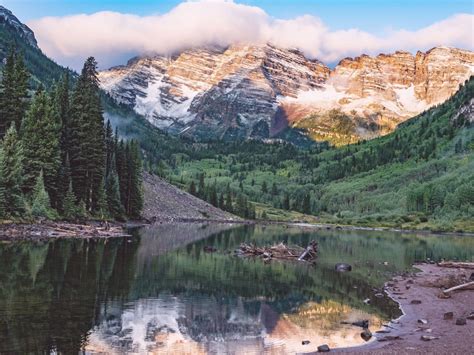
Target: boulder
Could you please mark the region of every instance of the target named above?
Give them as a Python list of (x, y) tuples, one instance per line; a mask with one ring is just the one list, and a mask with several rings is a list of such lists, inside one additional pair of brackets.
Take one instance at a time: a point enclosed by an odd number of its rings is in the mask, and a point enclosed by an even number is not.
[(352, 271), (352, 266), (348, 264), (344, 263), (337, 263), (335, 266), (335, 270), (339, 272), (345, 272)]
[(317, 347), (318, 352), (329, 352), (330, 350), (329, 346), (326, 344), (318, 346), (318, 349)]

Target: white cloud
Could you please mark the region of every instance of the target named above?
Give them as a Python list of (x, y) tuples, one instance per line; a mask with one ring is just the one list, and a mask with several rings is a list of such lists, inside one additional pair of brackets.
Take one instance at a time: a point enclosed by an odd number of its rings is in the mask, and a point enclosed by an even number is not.
[(219, 45), (224, 46), (238, 42), (249, 42), (258, 43), (271, 42), (279, 46), (300, 48), (308, 57), (317, 58), (326, 62), (333, 62), (347, 56), (353, 56), (363, 54), (376, 54), (401, 49), (412, 51), (419, 50), (426, 50), (434, 46), (442, 45), (458, 47), (472, 50), (474, 46), (474, 14), (458, 14), (424, 28), (414, 31), (398, 30), (380, 34), (374, 34), (355, 29), (331, 31), (320, 18), (308, 15), (286, 20), (272, 18), (260, 8), (223, 0), (185, 1), (164, 15), (142, 16), (112, 12), (100, 12), (89, 15), (81, 14), (62, 17), (47, 17), (29, 22), (28, 25), (33, 29), (44, 52), (59, 62), (77, 69), (86, 56), (92, 55), (97, 58), (102, 67), (120, 63), (132, 55), (147, 53), (171, 54), (186, 48), (207, 45)]

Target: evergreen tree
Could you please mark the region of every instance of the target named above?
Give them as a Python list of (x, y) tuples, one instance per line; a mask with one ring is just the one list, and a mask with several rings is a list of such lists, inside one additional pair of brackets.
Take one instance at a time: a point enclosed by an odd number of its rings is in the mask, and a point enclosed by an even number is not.
[(13, 105), (15, 101), (14, 97), (15, 95), (15, 54), (12, 47), (7, 55), (5, 64), (3, 68), (2, 75), (2, 79), (0, 85), (0, 139), (4, 136), (7, 130), (11, 125), (14, 120), (14, 110)]
[(134, 141), (131, 141), (128, 145), (127, 154), (127, 160), (128, 164), (127, 168), (128, 172), (127, 177), (126, 200), (125, 208), (127, 216), (136, 219), (140, 218), (141, 211), (143, 207), (142, 175), (142, 166), (138, 144)]
[(107, 177), (105, 186), (106, 188), (106, 193), (108, 209), (111, 216), (115, 219), (123, 219), (125, 212), (121, 202), (119, 184), (117, 174), (115, 171), (114, 165), (112, 165), (111, 169)]
[(106, 194), (105, 185), (105, 178), (104, 180), (101, 184), (98, 191), (97, 201), (97, 205), (96, 214), (100, 219), (104, 219), (108, 217), (109, 213), (108, 203)]
[(52, 218), (52, 213), (50, 203), (50, 199), (45, 187), (43, 175), (42, 170), (37, 178), (33, 191), (32, 206), (32, 213), (33, 217), (40, 218), (40, 217), (45, 218)]
[(66, 220), (71, 220), (75, 219), (77, 214), (76, 203), (76, 198), (74, 194), (72, 186), (72, 182), (69, 182), (69, 187), (64, 197), (63, 204), (63, 215)]
[(306, 214), (310, 214), (311, 212), (311, 202), (310, 195), (308, 194), (306, 194), (303, 199), (302, 206), (302, 212)]
[(227, 189), (225, 205), (225, 210), (231, 213), (233, 212), (233, 205), (232, 198), (232, 194), (229, 188)]
[(194, 180), (192, 180), (189, 187), (188, 192), (191, 194), (195, 196), (196, 194), (196, 186)]
[(288, 194), (285, 194), (285, 196), (282, 204), (282, 208), (285, 210), (290, 210), (290, 199)]
[(224, 195), (222, 192), (219, 196), (218, 205), (219, 208), (221, 209), (225, 209), (225, 204)]
[(2, 162), (1, 166), (2, 171), (1, 176), (2, 176), (1, 187), (4, 192), (4, 198), (5, 214), (8, 216), (19, 216), (24, 213), (24, 208), (25, 206), (21, 188), (22, 184), (23, 170), (22, 162), (23, 162), (22, 148), (17, 133), (14, 122), (13, 121), (3, 140), (2, 147)]
[(84, 202), (86, 207), (86, 211), (97, 212), (99, 192), (104, 177), (105, 169), (105, 155), (104, 128), (102, 110), (99, 94), (99, 87), (97, 75), (97, 64), (94, 58), (91, 57), (86, 60), (72, 97), (71, 107), (70, 134), (71, 132), (70, 152), (71, 174), (75, 194), (79, 200)]
[(6, 129), (11, 126), (12, 121), (18, 131), (27, 106), (28, 90), (28, 84), (29, 76), (23, 58), (20, 54), (15, 53), (14, 49), (12, 48), (7, 56), (5, 65), (2, 74), (2, 79), (0, 83), (0, 139), (4, 136)]
[(23, 122), (21, 133), (24, 160), (23, 164), (24, 168), (24, 172), (23, 189), (26, 194), (30, 193), (35, 185), (39, 172), (43, 171), (45, 187), (55, 208), (58, 204), (58, 182), (57, 178), (61, 162), (60, 157), (60, 151), (59, 138), (60, 132), (58, 124), (55, 118), (50, 100), (44, 90), (40, 87), (37, 92)]
[(57, 181), (57, 202), (55, 207), (61, 212), (63, 209), (63, 201), (68, 191), (71, 179), (70, 160), (70, 143), (71, 139), (70, 128), (70, 87), (69, 73), (66, 73), (55, 87), (52, 100), (53, 110), (56, 116), (57, 123), (60, 128), (60, 136), (59, 143), (61, 154), (61, 164), (58, 172)]
[(110, 121), (108, 120), (106, 124), (105, 131), (105, 136), (106, 158), (106, 163), (105, 176), (108, 176), (112, 168), (112, 165), (115, 165), (115, 154), (116, 150), (115, 145), (116, 140), (113, 134), (113, 130)]

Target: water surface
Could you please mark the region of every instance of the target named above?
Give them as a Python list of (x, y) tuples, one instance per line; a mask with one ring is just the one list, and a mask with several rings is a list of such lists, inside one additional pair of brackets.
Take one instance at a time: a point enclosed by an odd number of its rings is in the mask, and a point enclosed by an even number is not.
[[(157, 225), (135, 232), (134, 238), (109, 240), (58, 240), (40, 243), (23, 242), (0, 244), (0, 352), (123, 353), (190, 354), (221, 353), (244, 354), (265, 352), (275, 354), (314, 351), (317, 345), (326, 343), (333, 347), (363, 344), (359, 328), (340, 323), (369, 318), (372, 330), (400, 314), (397, 305), (387, 298), (374, 298), (374, 288), (379, 288), (392, 274), (409, 270), (414, 261), (449, 259), (474, 260), (474, 238), (464, 237), (406, 234), (388, 232), (303, 230), (281, 226), (241, 226), (181, 224), (177, 225)], [(316, 266), (299, 263), (264, 263), (259, 260), (237, 258), (231, 254), (243, 242), (265, 245), (281, 242), (304, 246), (314, 239), (318, 241), (319, 255)], [(350, 273), (336, 273), (333, 265), (338, 262), (348, 262), (354, 267)], [(204, 253), (204, 246), (214, 246), (219, 250), (215, 253)], [(370, 306), (363, 302), (367, 297), (372, 300)], [(311, 341), (310, 345), (301, 345), (303, 340)]]

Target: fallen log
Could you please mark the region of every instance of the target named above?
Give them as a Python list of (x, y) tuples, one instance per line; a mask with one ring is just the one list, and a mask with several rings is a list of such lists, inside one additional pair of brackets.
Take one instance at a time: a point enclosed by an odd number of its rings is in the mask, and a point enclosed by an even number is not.
[(317, 241), (312, 241), (308, 247), (304, 249), (298, 246), (288, 246), (282, 243), (277, 244), (269, 247), (260, 247), (250, 244), (242, 243), (236, 253), (237, 255), (259, 257), (265, 261), (269, 261), (274, 259), (281, 260), (292, 260), (299, 261), (314, 262), (317, 256)]
[(461, 290), (467, 288), (471, 286), (474, 286), (474, 281), (472, 281), (456, 286), (455, 286), (443, 291), (444, 294), (446, 294), (456, 290)]
[(453, 268), (457, 268), (474, 269), (474, 263), (472, 262), (439, 262), (437, 265), (440, 267)]
[(313, 259), (316, 257), (317, 249), (317, 244), (313, 239), (303, 253), (298, 257), (298, 261), (302, 261), (308, 259)]

